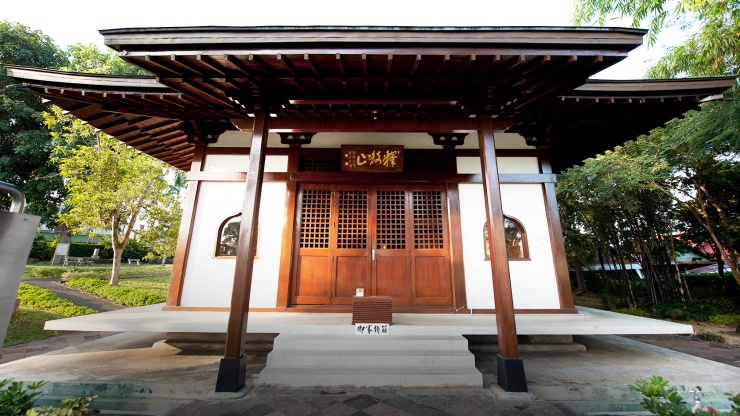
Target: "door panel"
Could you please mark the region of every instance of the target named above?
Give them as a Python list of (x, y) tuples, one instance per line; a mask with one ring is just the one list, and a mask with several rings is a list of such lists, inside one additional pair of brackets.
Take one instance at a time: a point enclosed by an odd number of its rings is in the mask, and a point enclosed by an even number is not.
[(331, 291), (331, 278), (330, 259), (325, 255), (318, 256), (302, 255), (299, 259), (298, 273), (299, 277), (296, 281), (294, 292), (294, 303), (299, 304), (325, 304), (329, 302)]
[(366, 254), (362, 254), (357, 256), (336, 256), (335, 260), (336, 268), (336, 272), (334, 296), (331, 303), (338, 304), (351, 304), (352, 300), (356, 293), (356, 288), (363, 288), (368, 291), (370, 287), (369, 270), (370, 265)]
[(442, 305), (449, 304), (451, 299), (451, 291), (449, 275), (447, 272), (447, 261), (445, 257), (441, 256), (415, 256), (414, 261), (414, 270), (415, 304), (422, 305)]
[(406, 305), (410, 304), (411, 298), (411, 292), (409, 283), (409, 258), (406, 256), (393, 257), (389, 256), (377, 256), (374, 266), (376, 278), (375, 285), (375, 295), (380, 296), (389, 296), (393, 297), (393, 304), (398, 305)]
[(394, 305), (444, 306), (452, 304), (452, 284), (450, 270), (446, 199), (446, 192), (444, 186), (423, 186), (303, 185), (299, 197), (300, 222), (297, 226), (296, 256), (291, 301), (293, 305), (350, 304), (358, 288), (364, 288), (366, 296), (392, 296)]

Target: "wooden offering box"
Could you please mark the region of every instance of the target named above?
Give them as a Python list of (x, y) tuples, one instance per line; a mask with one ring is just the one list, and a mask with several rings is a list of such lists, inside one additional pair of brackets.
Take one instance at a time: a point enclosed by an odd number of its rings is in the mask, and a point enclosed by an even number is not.
[(352, 308), (352, 324), (361, 323), (383, 323), (392, 324), (392, 301), (390, 296), (370, 296), (368, 297), (353, 297)]

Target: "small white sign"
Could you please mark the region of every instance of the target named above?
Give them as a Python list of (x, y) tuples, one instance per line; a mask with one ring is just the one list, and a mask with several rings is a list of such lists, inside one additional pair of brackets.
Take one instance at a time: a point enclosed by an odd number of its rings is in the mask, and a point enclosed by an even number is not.
[(364, 297), (364, 288), (356, 288), (356, 297)]
[(380, 324), (356, 323), (355, 326), (355, 335), (389, 335), (389, 324)]

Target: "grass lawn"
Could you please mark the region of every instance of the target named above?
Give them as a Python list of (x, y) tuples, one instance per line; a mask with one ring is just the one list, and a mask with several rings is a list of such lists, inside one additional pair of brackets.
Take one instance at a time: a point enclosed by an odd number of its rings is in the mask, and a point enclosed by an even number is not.
[[(108, 264), (100, 264), (80, 266), (52, 266), (47, 263), (38, 263), (25, 266), (23, 276), (24, 279), (35, 278), (59, 278), (65, 274), (71, 274), (75, 277), (87, 277), (103, 279), (109, 279), (112, 265)], [(136, 265), (123, 263), (120, 268), (120, 278), (135, 277), (166, 276), (168, 280), (172, 270), (172, 265), (168, 264), (164, 265), (156, 264)]]
[(52, 337), (62, 334), (58, 331), (47, 331), (43, 329), (45, 321), (64, 318), (63, 315), (28, 308), (20, 307), (17, 312), (11, 318), (6, 337), (2, 346), (8, 346)]

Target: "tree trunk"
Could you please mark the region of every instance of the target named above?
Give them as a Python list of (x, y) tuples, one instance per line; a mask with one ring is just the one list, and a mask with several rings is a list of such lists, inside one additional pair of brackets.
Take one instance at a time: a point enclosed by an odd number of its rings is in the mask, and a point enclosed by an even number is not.
[[(66, 225), (62, 225), (62, 229), (59, 237), (56, 244), (63, 243), (71, 243), (72, 237)], [(64, 256), (57, 255), (55, 250), (55, 254), (52, 257), (50, 263), (51, 265), (60, 264), (64, 262)]]
[(110, 282), (109, 280), (109, 284), (113, 286), (117, 286), (119, 281), (120, 268), (123, 250), (124, 247), (114, 242), (113, 245), (113, 261)]
[(577, 280), (577, 293), (587, 293), (588, 291), (585, 281), (583, 273), (583, 267), (578, 255), (574, 253), (572, 255), (572, 259)]

